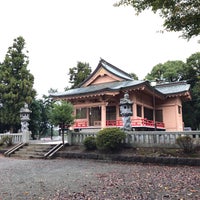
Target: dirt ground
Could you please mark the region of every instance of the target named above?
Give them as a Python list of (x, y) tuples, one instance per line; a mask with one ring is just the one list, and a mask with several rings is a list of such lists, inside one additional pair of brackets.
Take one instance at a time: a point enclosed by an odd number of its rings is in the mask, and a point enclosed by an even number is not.
[(168, 199), (179, 200), (198, 200), (200, 195), (200, 167), (176, 166), (164, 166), (145, 164), (139, 164), (115, 162), (96, 161), (92, 160), (68, 159), (53, 159), (49, 160), (27, 159), (6, 158), (2, 156), (0, 158), (0, 170), (1, 174), (0, 183), (0, 200), (129, 200), (164, 200)]

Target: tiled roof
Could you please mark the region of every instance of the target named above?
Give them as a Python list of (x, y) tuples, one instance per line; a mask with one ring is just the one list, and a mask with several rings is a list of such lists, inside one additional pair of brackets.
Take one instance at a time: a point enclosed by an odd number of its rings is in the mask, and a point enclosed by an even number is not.
[(103, 60), (99, 61), (101, 62), (102, 66), (110, 72), (124, 79), (129, 80), (134, 80), (129, 76), (131, 75), (129, 75), (123, 71), (118, 69), (119, 68), (117, 68), (113, 66), (107, 62)]
[(102, 67), (106, 69), (108, 71), (116, 76), (117, 76), (125, 80), (133, 80), (135, 79), (131, 78), (130, 74), (127, 73), (120, 69), (109, 63), (103, 59), (101, 58), (98, 65), (94, 71), (89, 75), (91, 76), (87, 76), (89, 77), (81, 83), (80, 83), (79, 87), (82, 87), (84, 84), (85, 83), (97, 72), (100, 67)]
[[(63, 97), (63, 96), (67, 97), (81, 95), (87, 94), (94, 93), (109, 91), (118, 91), (121, 89), (125, 89), (131, 87), (136, 87), (142, 84), (148, 83), (146, 82), (148, 81), (133, 80), (131, 81), (113, 82), (109, 83), (105, 83), (101, 84), (93, 85), (86, 87), (77, 88), (65, 91), (66, 92), (54, 93), (50, 95), (53, 97)], [(190, 85), (185, 82), (174, 82), (170, 83), (167, 83), (156, 85), (155, 88), (158, 92), (164, 95), (178, 94), (181, 93), (188, 91), (189, 91)], [(149, 87), (151, 87), (150, 84)]]
[[(138, 88), (142, 85), (146, 85), (149, 89), (153, 91), (153, 87), (158, 92), (156, 93), (164, 97), (170, 95), (174, 95), (183, 93), (189, 91), (190, 87), (190, 85), (185, 82), (176, 82), (157, 84), (156, 86), (152, 87), (149, 83), (148, 81), (135, 80), (131, 78), (129, 74), (113, 65), (102, 59), (101, 59), (97, 67), (91, 75), (83, 82), (79, 85), (79, 88), (71, 89), (64, 92), (51, 94), (52, 97), (71, 97), (81, 95), (104, 92), (109, 91), (118, 91), (129, 88)], [(104, 68), (111, 73), (123, 79), (123, 81), (118, 81), (114, 82), (104, 83), (93, 85), (91, 85), (84, 87), (84, 83), (85, 83), (97, 72), (100, 67)]]
[(188, 91), (190, 87), (190, 84), (188, 84), (185, 82), (170, 82), (172, 83), (168, 83), (160, 84), (155, 86), (155, 89), (163, 94), (167, 95), (172, 94), (176, 94)]
[(121, 89), (135, 86), (139, 85), (143, 83), (145, 83), (145, 81), (133, 80), (132, 81), (128, 81), (116, 82), (106, 83), (94, 85), (86, 87), (77, 88), (65, 91), (65, 92), (51, 94), (51, 96), (59, 97), (64, 96), (71, 96), (84, 94), (93, 93), (104, 91), (117, 91)]

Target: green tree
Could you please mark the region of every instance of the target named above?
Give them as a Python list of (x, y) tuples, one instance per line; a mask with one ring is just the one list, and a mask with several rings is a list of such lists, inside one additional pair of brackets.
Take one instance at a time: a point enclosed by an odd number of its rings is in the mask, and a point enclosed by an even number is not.
[(67, 75), (70, 75), (69, 82), (72, 84), (71, 89), (75, 88), (87, 78), (91, 73), (91, 66), (90, 68), (89, 63), (86, 63), (78, 62), (76, 67), (70, 68), (69, 70), (69, 74)]
[(42, 121), (42, 113), (41, 115), (42, 110), (41, 108), (43, 104), (41, 104), (41, 100), (34, 99), (30, 106), (30, 110), (32, 111), (30, 115), (30, 119), (31, 119), (29, 123), (29, 129), (32, 133), (31, 137), (34, 139), (36, 139), (35, 135), (39, 135), (40, 125)]
[[(53, 124), (51, 120), (51, 111), (53, 107), (54, 103), (54, 100), (49, 96), (51, 95), (45, 96), (47, 95), (43, 95), (43, 99), (41, 101), (41, 111), (42, 119), (40, 127), (40, 135), (42, 135), (47, 132), (50, 127), (51, 131), (51, 138), (53, 135)], [(50, 93), (48, 94), (56, 93), (57, 91), (57, 89), (53, 89), (51, 88), (48, 92)]]
[(163, 77), (166, 81), (173, 82), (182, 80), (186, 80), (185, 79), (187, 75), (187, 68), (184, 62), (182, 61), (168, 61), (164, 63), (165, 74), (164, 72)]
[(153, 67), (152, 71), (146, 75), (145, 79), (150, 80), (155, 80), (159, 82), (160, 81), (173, 82), (177, 81), (184, 80), (187, 78), (187, 72), (189, 71), (189, 67), (185, 65), (186, 64), (182, 61), (168, 61), (163, 64), (161, 64), (161, 63)]
[(130, 73), (131, 77), (135, 80), (138, 80), (138, 76), (134, 73)]
[(131, 6), (136, 10), (137, 14), (141, 13), (145, 10), (151, 9), (154, 13), (159, 12), (160, 16), (164, 19), (163, 27), (164, 25), (165, 30), (170, 31), (176, 31), (174, 32), (181, 31), (182, 33), (182, 37), (189, 39), (200, 34), (200, 1), (198, 0), (165, 0), (121, 0), (114, 5), (116, 6), (120, 6), (122, 5)]
[(190, 69), (188, 73), (189, 77), (188, 78), (190, 82), (192, 85), (193, 87), (194, 83), (195, 83), (200, 81), (200, 52), (198, 52), (193, 54), (188, 58), (187, 59), (186, 63), (189, 68)]
[(72, 125), (74, 121), (73, 110), (73, 105), (71, 103), (64, 101), (60, 101), (62, 102), (55, 102), (51, 110), (50, 117), (52, 124), (57, 125), (55, 126), (59, 125), (61, 127), (62, 131), (62, 139), (64, 145), (64, 132), (65, 128), (70, 126)]
[(34, 98), (37, 92), (33, 88), (34, 80), (33, 76), (27, 68), (29, 62), (29, 58), (25, 53), (29, 52), (25, 52), (25, 40), (21, 37), (16, 38), (18, 39), (14, 39), (13, 47), (9, 47), (7, 53), (3, 62), (0, 66), (0, 99), (3, 106), (0, 110), (1, 113), (0, 118), (0, 123), (8, 127), (11, 132), (14, 130), (16, 131), (20, 126), (19, 110), (23, 106), (25, 102), (30, 104)]
[(200, 129), (200, 120), (199, 122), (200, 116), (200, 52), (198, 52), (193, 54), (187, 59), (186, 63), (190, 70), (188, 72), (188, 81), (191, 85), (191, 92), (192, 100), (189, 102), (184, 103), (183, 110), (184, 116), (183, 114), (185, 125), (187, 126), (191, 126), (193, 130), (194, 129)]
[(190, 127), (194, 130), (200, 130), (200, 120), (199, 122), (200, 116), (200, 82), (196, 82), (194, 86), (195, 87), (191, 87), (191, 92), (192, 100), (188, 102), (183, 102), (183, 117), (186, 128), (187, 127), (189, 126)]
[(32, 137), (35, 138), (35, 135), (38, 135), (40, 137), (49, 134), (49, 130), (51, 130), (51, 136), (53, 136), (53, 125), (51, 122), (50, 117), (50, 113), (54, 103), (53, 99), (50, 96), (50, 94), (58, 92), (57, 91), (57, 89), (52, 89), (51, 87), (48, 91), (49, 95), (43, 95), (41, 99), (34, 99), (30, 107), (30, 108), (32, 111), (31, 115), (30, 116), (31, 120), (29, 124), (29, 129), (30, 129), (32, 133)]
[(146, 79), (151, 81), (156, 80), (161, 80), (159, 81), (163, 80), (163, 75), (165, 71), (163, 64), (159, 63), (161, 64), (158, 64), (152, 68), (151, 72), (146, 75), (145, 78)]
[[(49, 94), (56, 93), (59, 91), (56, 89), (50, 88), (48, 91)], [(42, 97), (47, 98), (49, 97), (44, 95), (44, 96)]]
[(30, 114), (30, 118), (29, 129), (31, 130), (32, 134), (32, 138), (35, 139), (35, 135), (38, 135), (40, 138), (43, 134), (44, 135), (48, 134), (49, 129), (52, 129), (52, 125), (50, 122), (50, 116), (49, 118), (50, 113), (53, 103), (52, 99), (50, 97), (43, 95), (43, 98), (39, 99), (34, 99), (30, 107), (30, 110), (33, 112)]

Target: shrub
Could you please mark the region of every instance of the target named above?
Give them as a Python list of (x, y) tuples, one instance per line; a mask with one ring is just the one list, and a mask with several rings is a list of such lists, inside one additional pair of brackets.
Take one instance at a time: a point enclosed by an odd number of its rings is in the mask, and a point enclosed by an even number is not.
[(193, 144), (194, 146), (194, 151), (196, 152), (200, 151), (200, 139), (196, 139)]
[(193, 141), (191, 137), (187, 136), (181, 136), (177, 138), (176, 141), (176, 142), (185, 153), (190, 153), (194, 150)]
[(118, 128), (106, 128), (98, 132), (96, 140), (97, 148), (102, 151), (107, 151), (107, 152), (120, 150), (122, 146), (122, 142), (125, 138), (126, 136), (125, 132)]
[(96, 148), (96, 138), (93, 136), (88, 136), (90, 137), (86, 137), (83, 142), (84, 145), (87, 150), (95, 150)]
[(13, 136), (7, 135), (6, 135), (2, 137), (0, 143), (0, 144), (4, 145), (2, 144), (6, 144), (7, 146), (11, 146), (13, 144), (12, 137)]
[(4, 143), (1, 137), (0, 141), (0, 145), (1, 147)]

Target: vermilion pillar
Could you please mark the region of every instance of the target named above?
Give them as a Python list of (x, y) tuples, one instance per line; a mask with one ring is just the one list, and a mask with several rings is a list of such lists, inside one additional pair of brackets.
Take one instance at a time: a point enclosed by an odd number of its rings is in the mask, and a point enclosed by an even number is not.
[(102, 129), (106, 127), (106, 105), (104, 104), (102, 105), (101, 106), (101, 127)]

